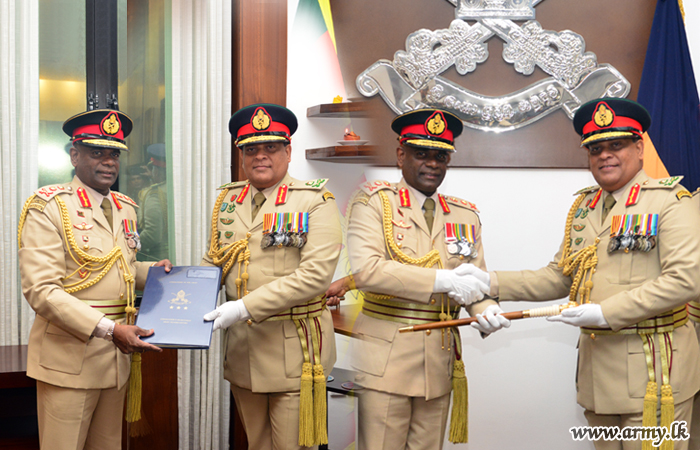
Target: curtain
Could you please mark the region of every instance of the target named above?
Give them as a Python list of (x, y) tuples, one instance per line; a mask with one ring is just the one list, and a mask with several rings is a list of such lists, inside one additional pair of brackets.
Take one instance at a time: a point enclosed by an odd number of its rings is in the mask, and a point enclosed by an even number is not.
[[(230, 180), (230, 163), (231, 141), (227, 126), (231, 111), (231, 27), (232, 17), (231, 2), (227, 0), (212, 0), (193, 2), (189, 0), (171, 0), (172, 30), (166, 30), (166, 36), (171, 36), (171, 48), (165, 50), (171, 59), (170, 67), (166, 67), (166, 86), (172, 100), (166, 108), (172, 108), (168, 113), (167, 135), (171, 136), (172, 172), (169, 177), (173, 210), (173, 218), (170, 248), (174, 250), (175, 262), (179, 265), (198, 265), (208, 247), (207, 240), (213, 206), (217, 193), (216, 188)], [(222, 331), (216, 331), (209, 351), (178, 351), (179, 449), (214, 449), (227, 448), (229, 431), (229, 384), (223, 380)]]
[(0, 284), (0, 345), (26, 344), (34, 314), (27, 302), (23, 300), (19, 277), (17, 237), (18, 217), (27, 197), (38, 187), (39, 88), (39, 31), (38, 0), (24, 0), (20, 2), (8, 0), (0, 0), (0, 168), (0, 181), (3, 194), (0, 198), (2, 217), (0, 225), (0, 270), (2, 277)]

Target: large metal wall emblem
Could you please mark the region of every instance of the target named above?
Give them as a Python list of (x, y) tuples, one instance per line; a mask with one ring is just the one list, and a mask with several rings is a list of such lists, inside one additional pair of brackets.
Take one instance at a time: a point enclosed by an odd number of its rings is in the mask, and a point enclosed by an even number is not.
[[(558, 32), (546, 30), (535, 20), (535, 6), (543, 0), (447, 0), (456, 7), (456, 17), (447, 28), (433, 31), (424, 28), (407, 36), (406, 51), (396, 51), (393, 61), (379, 60), (359, 75), (356, 81), (357, 88), (362, 95), (370, 97), (379, 93), (388, 105), (398, 114), (420, 108), (433, 107), (453, 112), (461, 118), (466, 126), (485, 131), (509, 131), (525, 126), (561, 108), (571, 119), (579, 107), (587, 101), (601, 97), (624, 97), (629, 93), (630, 83), (611, 64), (597, 64), (596, 54), (586, 51), (583, 36), (568, 30)], [(500, 97), (482, 96), (439, 75), (453, 66), (460, 75), (466, 75), (476, 70), (478, 64), (486, 61), (489, 55), (487, 42), (494, 34), (505, 42), (502, 56), (519, 73), (530, 76), (537, 66), (550, 76), (525, 88)], [(512, 20), (528, 20), (519, 26)], [(466, 20), (477, 21), (471, 26)]]

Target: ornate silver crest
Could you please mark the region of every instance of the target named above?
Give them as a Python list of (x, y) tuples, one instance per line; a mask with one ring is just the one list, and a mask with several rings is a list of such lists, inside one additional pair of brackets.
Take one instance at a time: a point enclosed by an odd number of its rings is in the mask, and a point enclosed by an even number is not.
[[(393, 61), (379, 60), (358, 76), (356, 86), (362, 95), (369, 97), (379, 93), (388, 105), (398, 114), (421, 108), (432, 107), (452, 111), (469, 127), (485, 131), (509, 131), (525, 126), (560, 108), (571, 118), (583, 103), (599, 97), (624, 97), (629, 93), (630, 83), (610, 64), (598, 64), (595, 53), (585, 51), (585, 43), (583, 37), (569, 30), (558, 32), (546, 30), (535, 20), (535, 6), (543, 0), (447, 0), (456, 7), (456, 16), (447, 29), (434, 30), (420, 29), (406, 38), (406, 51), (396, 51)], [(478, 65), (489, 57), (487, 40), (495, 35), (505, 41), (502, 57), (519, 73), (531, 76), (536, 66), (551, 76), (525, 88), (500, 97), (485, 96), (469, 90), (444, 78), (439, 75), (453, 65), (460, 76), (475, 71)], [(512, 21), (529, 19), (521, 26)], [(469, 25), (465, 20), (476, 21), (475, 25)]]

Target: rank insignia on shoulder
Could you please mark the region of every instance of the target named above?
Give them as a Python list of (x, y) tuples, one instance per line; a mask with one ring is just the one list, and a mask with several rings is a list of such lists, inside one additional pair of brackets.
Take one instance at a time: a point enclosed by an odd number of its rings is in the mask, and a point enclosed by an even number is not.
[(320, 188), (324, 186), (327, 182), (329, 180), (326, 178), (319, 178), (321, 179), (307, 181), (305, 184), (306, 186), (316, 188)]
[(50, 200), (54, 196), (59, 193), (63, 193), (70, 192), (72, 190), (70, 186), (67, 187), (63, 185), (51, 185), (49, 186), (45, 186), (39, 189), (34, 192), (35, 195), (43, 200)]
[(328, 201), (326, 200), (331, 199), (335, 200), (335, 198), (333, 194), (329, 191), (328, 191), (324, 193), (323, 196), (324, 201)]
[(681, 176), (674, 176), (667, 178), (658, 180), (658, 184), (662, 186), (669, 187), (673, 186), (679, 182), (682, 178)]
[(687, 190), (682, 190), (676, 193), (676, 195), (677, 199), (679, 200), (684, 197), (687, 197), (692, 198), (693, 195)]
[(451, 203), (465, 207), (474, 211), (478, 213), (480, 212), (475, 204), (471, 202), (455, 197), (449, 196), (451, 197), (445, 197), (445, 199)]
[(80, 187), (76, 190), (81, 206), (85, 208), (91, 207), (91, 203), (87, 193), (84, 188)]
[(287, 200), (288, 186), (285, 184), (283, 184), (279, 186), (278, 191), (276, 197), (275, 205), (278, 205), (285, 204)]
[(401, 207), (410, 207), (411, 205), (410, 197), (409, 192), (407, 188), (401, 188), (399, 191), (400, 203)]
[(236, 181), (227, 183), (217, 188), (217, 190), (230, 189), (243, 186), (247, 184), (249, 180), (242, 180), (240, 181)]
[(119, 192), (115, 192), (113, 191), (111, 192), (114, 202), (118, 209), (122, 208), (120, 202), (119, 204), (119, 200), (130, 204), (133, 206), (138, 207), (138, 205), (134, 200), (127, 196)]
[(585, 193), (590, 193), (595, 191), (599, 189), (600, 187), (597, 185), (593, 186), (590, 186), (582, 189), (574, 193), (574, 195), (579, 195)]
[(637, 183), (631, 187), (625, 206), (630, 206), (634, 205), (638, 202), (640, 190), (640, 185)]
[(362, 191), (371, 196), (373, 194), (381, 190), (388, 189), (396, 191), (396, 188), (386, 181), (380, 180), (376, 180), (374, 181), (369, 181), (362, 184), (360, 188)]
[(239, 204), (242, 204), (250, 189), (250, 184), (246, 184), (244, 188), (239, 194), (235, 202)]

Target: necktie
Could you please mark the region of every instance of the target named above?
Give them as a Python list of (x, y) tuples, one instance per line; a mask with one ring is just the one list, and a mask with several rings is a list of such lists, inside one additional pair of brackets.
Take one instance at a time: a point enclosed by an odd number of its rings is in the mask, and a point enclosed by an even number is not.
[(616, 202), (616, 201), (612, 194), (607, 194), (607, 195), (604, 201), (604, 205), (603, 210), (602, 219), (601, 223), (604, 224), (606, 218), (611, 209), (613, 208)]
[(425, 219), (429, 230), (432, 234), (432, 229), (434, 218), (435, 205), (435, 201), (431, 198), (427, 198), (423, 204), (424, 214)]
[(257, 214), (266, 200), (265, 196), (262, 192), (258, 192), (253, 198), (255, 205), (252, 210), (252, 215), (251, 220), (254, 220)]
[(107, 220), (108, 224), (109, 224), (110, 230), (113, 230), (113, 226), (112, 209), (111, 203), (108, 198), (105, 197), (102, 202), (101, 204), (101, 208), (104, 215)]

